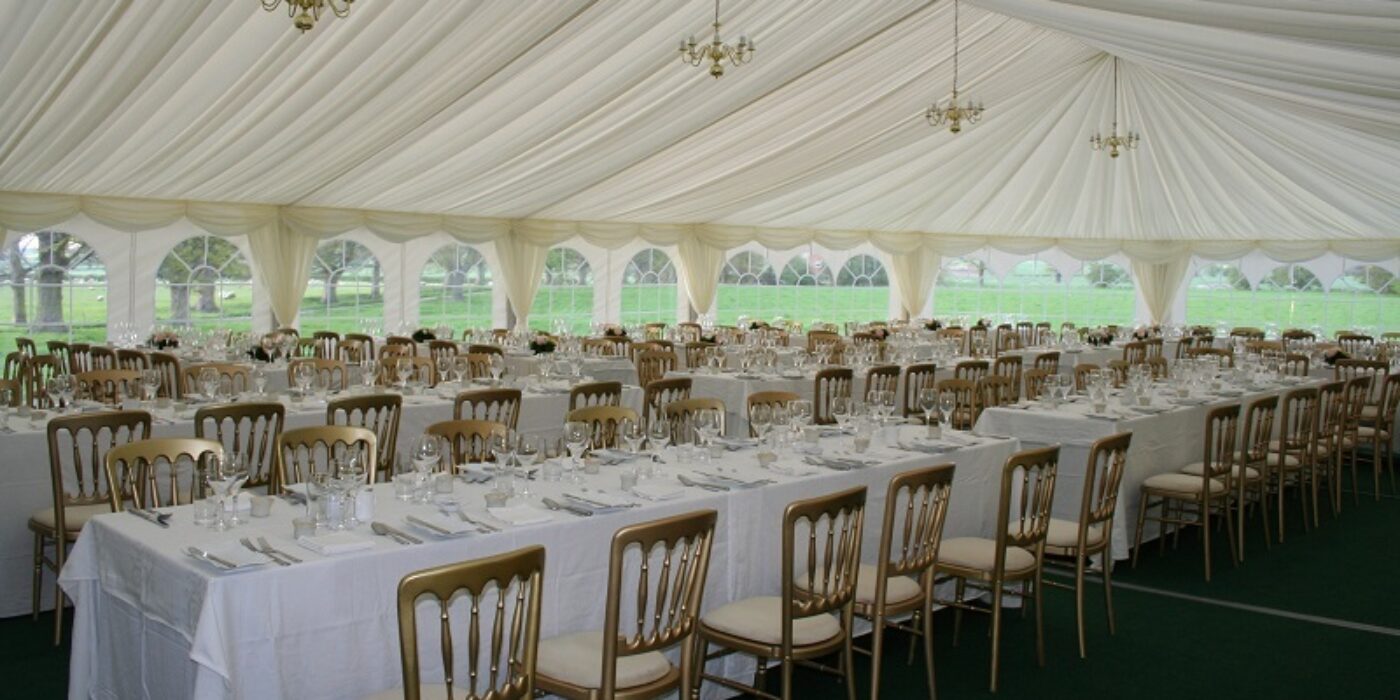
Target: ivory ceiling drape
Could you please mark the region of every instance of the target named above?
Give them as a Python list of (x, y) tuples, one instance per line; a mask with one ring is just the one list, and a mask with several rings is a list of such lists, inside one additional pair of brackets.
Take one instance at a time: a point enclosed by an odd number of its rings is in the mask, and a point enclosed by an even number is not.
[[(636, 239), (678, 248), (682, 286), (696, 309), (710, 309), (724, 250), (752, 240), (779, 250), (814, 242), (834, 249), (869, 243), (887, 254), (907, 313), (922, 306), (939, 260), (988, 246), (1025, 254), (1057, 247), (1086, 260), (1117, 254), (1171, 272), (1189, 255), (1228, 259), (1257, 248), (1282, 261), (1300, 261), (1331, 251), (1359, 260), (1390, 260), (1400, 252), (1400, 3), (1372, 0), (1162, 3), (1149, 0), (969, 0), (962, 5), (961, 88), (988, 108), (984, 120), (956, 135), (926, 125), (921, 112), (951, 86), (951, 4), (945, 0), (772, 0), (725, 3), (724, 27), (758, 38), (755, 60), (716, 80), (675, 60), (675, 39), (707, 30), (710, 6), (697, 0), (475, 0), (367, 1), (303, 34), (251, 1), (149, 0), (0, 3), (0, 227), (19, 232), (58, 224), (80, 214), (127, 233), (158, 228), (184, 218), (218, 235), (247, 235), (279, 318), (287, 319), (307, 275), (290, 270), (318, 240), (361, 227), (394, 242), (438, 232), (500, 249), (505, 287), (518, 314), (528, 313), (546, 249), (575, 235), (611, 250)], [(1143, 134), (1142, 148), (1114, 161), (1087, 148), (1087, 135), (1110, 126), (1112, 55), (1122, 56), (1121, 123)]]

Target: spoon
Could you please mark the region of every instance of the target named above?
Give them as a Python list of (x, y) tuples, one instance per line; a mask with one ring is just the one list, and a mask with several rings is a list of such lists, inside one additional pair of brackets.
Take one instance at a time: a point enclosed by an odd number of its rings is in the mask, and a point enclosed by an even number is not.
[(399, 543), (404, 545), (413, 544), (408, 536), (378, 521), (371, 523), (371, 529), (376, 535), (387, 536)]

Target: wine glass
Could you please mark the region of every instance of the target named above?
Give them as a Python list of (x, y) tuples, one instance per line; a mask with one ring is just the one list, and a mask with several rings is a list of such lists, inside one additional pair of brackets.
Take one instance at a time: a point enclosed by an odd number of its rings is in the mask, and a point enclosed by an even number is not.
[(956, 398), (952, 392), (941, 392), (938, 400), (941, 413), (945, 421), (949, 423), (951, 428), (951, 423), (953, 416), (953, 412), (956, 407)]
[(488, 446), (494, 459), (495, 465), (492, 471), (492, 488), (494, 492), (512, 495), (513, 487), (509, 482), (513, 480), (514, 454), (518, 439), (514, 432), (508, 431), (492, 433), (489, 440)]
[(570, 421), (565, 424), (565, 440), (571, 456), (570, 471), (570, 479), (575, 483), (581, 483), (582, 479), (579, 468), (581, 464), (584, 451), (590, 443), (591, 433), (591, 424), (581, 421)]
[[(541, 437), (536, 435), (519, 434), (515, 452), (517, 468), (523, 469), (528, 465), (535, 464), (543, 450)], [(520, 487), (519, 494), (522, 498), (531, 498), (533, 494), (529, 486), (530, 476), (527, 469), (518, 475)]]
[(70, 374), (56, 377), (59, 396), (66, 410), (72, 406), (75, 394), (78, 389), (78, 384), (75, 377)]
[(396, 365), (396, 373), (400, 386), (404, 393), (408, 393), (408, 383), (413, 374), (414, 370), (412, 361), (407, 358), (401, 358)]
[(489, 369), (492, 379), (492, 385), (495, 386), (499, 385), (501, 377), (505, 370), (504, 361), (500, 355), (493, 353), (489, 355)]
[(198, 382), (201, 391), (208, 401), (212, 402), (216, 400), (221, 379), (218, 370), (213, 367), (204, 367), (199, 371)]
[(759, 403), (753, 406), (750, 410), (749, 420), (756, 436), (761, 440), (765, 438), (772, 426), (772, 415), (773, 413), (771, 405)]
[(144, 369), (141, 373), (141, 385), (143, 392), (145, 401), (154, 401), (160, 386), (162, 382), (161, 371), (157, 369)]
[(452, 366), (452, 371), (458, 384), (464, 386), (470, 368), (468, 358), (459, 355), (454, 360)]
[(266, 370), (263, 365), (260, 363), (254, 365), (250, 374), (257, 396), (263, 396), (268, 380)]
[(356, 501), (359, 490), (365, 485), (366, 471), (366, 463), (361, 446), (351, 446), (345, 455), (341, 458), (337, 475), (342, 489), (345, 493), (345, 508), (343, 521), (347, 529), (352, 529), (361, 524), (357, 517), (356, 508)]
[(813, 413), (812, 401), (805, 399), (798, 399), (790, 402), (789, 408), (791, 419), (798, 426), (805, 425), (809, 423)]
[(426, 502), (428, 495), (427, 484), (434, 469), (440, 465), (442, 457), (440, 442), (436, 436), (424, 432), (416, 441), (413, 448), (412, 456), (416, 479), (416, 490), (420, 492), (418, 498), (419, 502)]
[(924, 412), (927, 425), (933, 425), (932, 413), (938, 408), (939, 402), (939, 397), (936, 389), (930, 387), (926, 387), (919, 390), (917, 397), (919, 405)]
[(314, 377), (315, 370), (309, 363), (303, 363), (296, 366), (293, 372), (293, 378), (302, 396), (308, 395), (310, 386)]
[(229, 486), (229, 493), (230, 505), (228, 509), (230, 525), (238, 525), (244, 522), (238, 515), (237, 498), (243, 484), (249, 476), (249, 462), (245, 454), (235, 449), (226, 453), (221, 463), (221, 469), (234, 480)]
[(222, 459), (212, 458), (209, 466), (209, 482), (215, 494), (217, 505), (216, 519), (210, 527), (217, 531), (229, 530), (237, 522), (236, 517), (229, 517), (229, 511), (236, 511), (236, 501), (230, 501), (237, 493), (248, 474), (246, 462), (236, 453), (230, 453)]
[(661, 462), (661, 455), (671, 440), (671, 432), (669, 422), (656, 416), (650, 422), (647, 428), (647, 445), (652, 454), (652, 462)]
[(454, 367), (454, 357), (450, 355), (441, 355), (437, 358), (436, 365), (438, 376), (444, 381), (451, 375)]
[(621, 438), (627, 446), (629, 454), (638, 455), (642, 444), (647, 438), (646, 432), (639, 422), (628, 419), (624, 419), (621, 424), (619, 430), (619, 434)]
[(373, 387), (377, 379), (377, 373), (375, 363), (372, 359), (365, 359), (360, 362), (361, 382), (362, 386), (367, 390)]

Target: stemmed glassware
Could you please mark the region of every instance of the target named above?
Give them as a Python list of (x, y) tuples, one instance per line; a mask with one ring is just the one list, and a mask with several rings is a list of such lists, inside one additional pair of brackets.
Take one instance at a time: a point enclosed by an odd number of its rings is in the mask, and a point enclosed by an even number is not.
[(454, 360), (452, 364), (452, 371), (455, 377), (456, 382), (461, 386), (465, 386), (466, 378), (470, 368), (469, 363), (467, 358), (459, 355)]
[[(647, 427), (647, 446), (652, 455), (652, 462), (662, 462), (661, 456), (671, 440), (671, 432), (669, 423), (665, 420), (654, 416)], [(643, 471), (643, 476), (649, 475), (652, 471), (652, 467), (648, 466)]]
[(364, 455), (361, 448), (357, 446), (351, 446), (340, 461), (337, 475), (340, 482), (340, 487), (345, 495), (343, 522), (346, 528), (352, 529), (361, 524), (357, 517), (356, 506), (358, 492), (365, 485), (366, 467)]
[(582, 483), (580, 468), (584, 452), (590, 442), (591, 436), (591, 426), (588, 422), (576, 421), (570, 421), (565, 424), (564, 437), (571, 456), (569, 479), (574, 483)]
[(619, 428), (619, 436), (627, 446), (629, 453), (634, 456), (639, 455), (641, 446), (645, 442), (647, 435), (645, 430), (639, 422), (629, 419), (625, 419), (621, 424)]
[(267, 372), (262, 363), (256, 363), (252, 369), (250, 375), (256, 394), (262, 396), (264, 393), (268, 380)]
[(933, 416), (933, 412), (938, 408), (939, 402), (939, 398), (937, 390), (931, 387), (926, 387), (919, 390), (917, 397), (919, 406), (925, 415), (925, 422), (930, 428), (934, 425)]
[[(222, 460), (211, 456), (209, 466), (209, 483), (214, 492), (217, 504), (216, 519), (210, 527), (217, 531), (229, 530), (237, 523), (236, 512), (236, 496), (243, 483), (248, 477), (247, 463), (238, 452), (226, 454)], [(230, 516), (230, 510), (236, 514)]]
[(445, 382), (452, 373), (454, 366), (454, 356), (442, 355), (437, 358), (436, 367), (440, 381)]
[(407, 358), (401, 358), (396, 365), (396, 373), (401, 390), (406, 394), (408, 393), (408, 383), (413, 374), (414, 370), (412, 361)]
[(365, 359), (360, 362), (360, 377), (362, 386), (367, 390), (374, 386), (377, 379), (377, 373), (375, 361), (371, 359)]
[(832, 416), (836, 421), (841, 431), (846, 432), (851, 421), (853, 409), (851, 397), (845, 396), (836, 396), (831, 399), (830, 409)]
[(141, 371), (141, 385), (143, 392), (144, 401), (151, 402), (155, 400), (160, 386), (162, 382), (161, 371), (157, 369), (145, 369)]
[(492, 473), (492, 491), (503, 494), (508, 497), (513, 495), (514, 487), (513, 483), (514, 479), (515, 454), (518, 444), (518, 437), (513, 430), (492, 434), (489, 441), (489, 447), (496, 463)]
[(772, 427), (773, 413), (771, 405), (759, 403), (753, 406), (750, 411), (749, 422), (760, 442), (764, 440)]
[(720, 422), (717, 411), (705, 409), (694, 412), (694, 427), (697, 437), (697, 441), (701, 447), (708, 448), (719, 434)]
[(529, 498), (533, 496), (532, 492), (529, 486), (530, 476), (525, 465), (533, 465), (542, 451), (542, 438), (536, 435), (519, 434), (515, 454), (515, 463), (521, 471), (518, 475), (519, 495), (524, 498)]
[(492, 353), (489, 360), (489, 369), (492, 379), (492, 385), (497, 387), (500, 383), (500, 379), (505, 369), (504, 361), (500, 355)]
[(950, 428), (952, 427), (952, 420), (956, 406), (956, 402), (955, 397), (952, 392), (941, 392), (939, 398), (939, 407), (944, 420), (948, 423)]
[(199, 388), (204, 395), (207, 401), (213, 402), (217, 399), (217, 395), (221, 379), (218, 370), (212, 367), (205, 367), (200, 370), (198, 377)]
[(430, 490), (428, 486), (433, 470), (440, 464), (442, 456), (439, 437), (424, 432), (416, 441), (413, 448), (412, 456), (416, 479), (415, 492), (420, 503), (430, 500)]

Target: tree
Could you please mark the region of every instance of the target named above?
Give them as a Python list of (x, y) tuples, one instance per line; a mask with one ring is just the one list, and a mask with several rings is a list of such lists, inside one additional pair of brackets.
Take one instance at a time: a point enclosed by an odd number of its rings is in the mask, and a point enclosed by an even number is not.
[(322, 304), (329, 306), (339, 304), (338, 285), (345, 274), (355, 272), (368, 261), (377, 266), (378, 261), (366, 247), (353, 241), (334, 241), (320, 245), (313, 259), (311, 277), (322, 280)]
[[(0, 274), (7, 278), (14, 300), (14, 323), (46, 331), (53, 332), (65, 332), (64, 305), (65, 287), (70, 275), (89, 265), (97, 263), (95, 252), (82, 241), (62, 232), (52, 231), (42, 231), (22, 236), (8, 245), (2, 254), (7, 258)], [(27, 288), (31, 281), (38, 287), (36, 318), (28, 318)]]
[(225, 240), (211, 236), (200, 236), (181, 241), (167, 254), (157, 272), (157, 280), (168, 285), (171, 303), (171, 319), (176, 322), (188, 322), (190, 318), (190, 295), (192, 288), (198, 296), (196, 311), (205, 314), (216, 314), (220, 312), (217, 285), (221, 279), (251, 280), (251, 272), (237, 247)]

